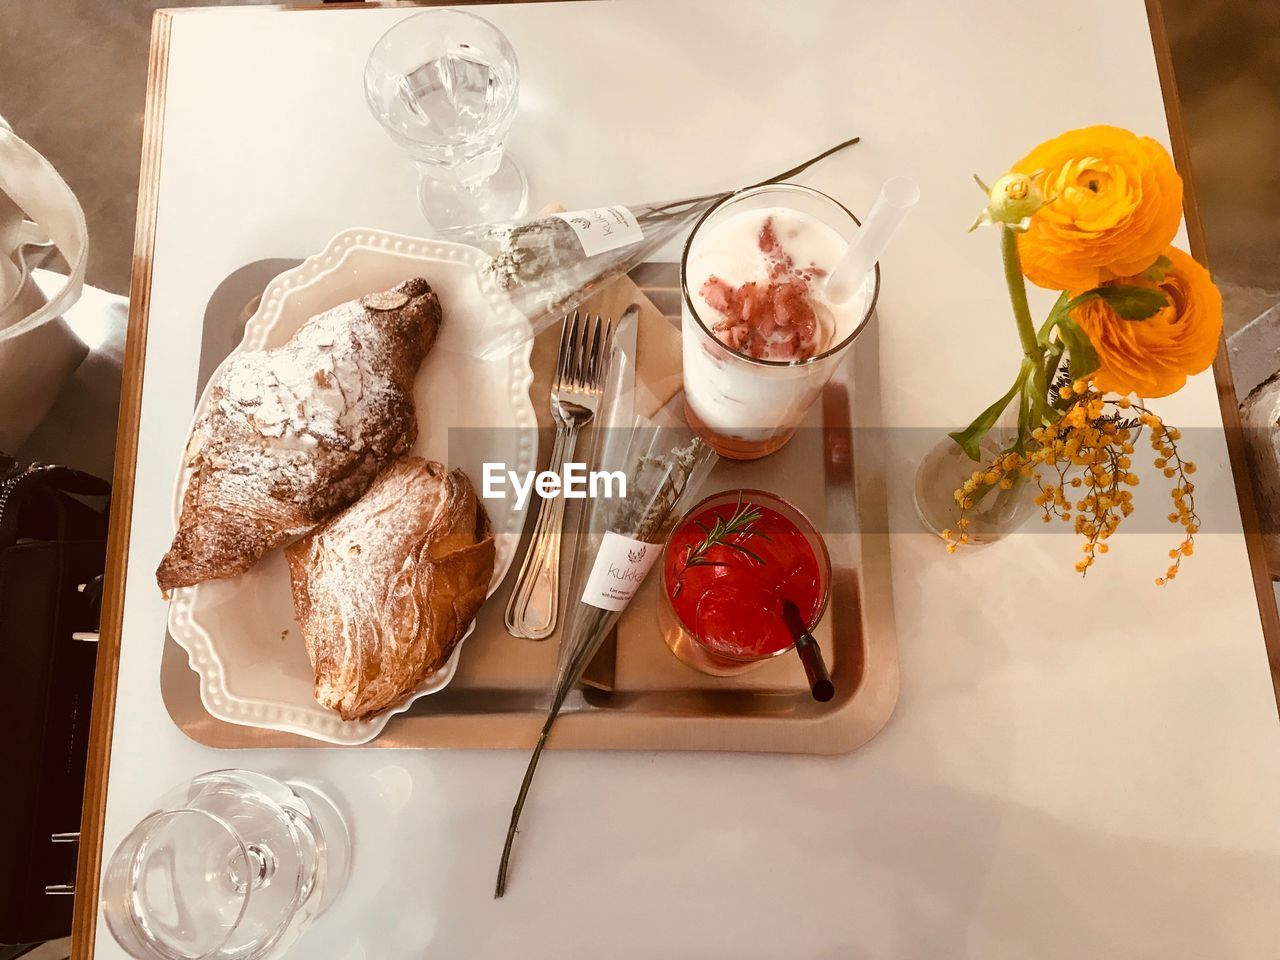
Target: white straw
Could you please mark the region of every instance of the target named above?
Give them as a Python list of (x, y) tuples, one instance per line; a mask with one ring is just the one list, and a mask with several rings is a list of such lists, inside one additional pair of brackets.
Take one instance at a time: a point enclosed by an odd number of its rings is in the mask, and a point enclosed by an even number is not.
[(862, 285), (865, 276), (872, 270), (905, 217), (920, 199), (919, 185), (909, 178), (895, 176), (884, 183), (876, 203), (858, 231), (856, 238), (828, 278), (825, 288), (825, 298), (834, 303), (846, 302), (855, 295)]

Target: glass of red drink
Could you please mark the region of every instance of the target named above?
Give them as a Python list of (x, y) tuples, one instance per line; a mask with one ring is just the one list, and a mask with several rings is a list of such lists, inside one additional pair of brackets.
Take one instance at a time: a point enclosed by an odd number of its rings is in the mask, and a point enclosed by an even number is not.
[(662, 560), (664, 600), (660, 606), (660, 626), (665, 642), (677, 658), (696, 670), (716, 677), (741, 674), (793, 649), (795, 642), (782, 617), (783, 603), (794, 603), (811, 632), (821, 619), (828, 603), (831, 568), (825, 542), (810, 520), (797, 507), (766, 491), (746, 489), (718, 493), (699, 502), (680, 520), (665, 547)]

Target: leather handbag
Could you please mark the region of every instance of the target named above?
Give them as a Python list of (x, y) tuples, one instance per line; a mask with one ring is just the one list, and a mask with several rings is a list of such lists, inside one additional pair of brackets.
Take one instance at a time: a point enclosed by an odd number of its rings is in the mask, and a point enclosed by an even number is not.
[(106, 552), (108, 483), (93, 476), (63, 467), (36, 465), (23, 469), (0, 457), (0, 768), (6, 772), (0, 795), (0, 944), (21, 944), (66, 936), (70, 926), (97, 643), (98, 609)]

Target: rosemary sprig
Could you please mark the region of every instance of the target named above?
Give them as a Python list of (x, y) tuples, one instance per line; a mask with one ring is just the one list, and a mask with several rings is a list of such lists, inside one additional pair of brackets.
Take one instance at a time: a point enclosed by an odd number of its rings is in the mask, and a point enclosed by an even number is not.
[(737, 540), (755, 536), (767, 542), (771, 539), (761, 531), (752, 528), (763, 515), (758, 505), (744, 504), (740, 493), (735, 510), (727, 520), (717, 514), (714, 525), (709, 527), (700, 520), (694, 520), (695, 524), (703, 531), (704, 537), (699, 543), (686, 545), (682, 567), (677, 577), (673, 597), (678, 597), (683, 589), (684, 575), (688, 568), (698, 566), (726, 566), (725, 562), (709, 559), (708, 554), (713, 547), (721, 546), (737, 551), (760, 565), (765, 565), (766, 560)]

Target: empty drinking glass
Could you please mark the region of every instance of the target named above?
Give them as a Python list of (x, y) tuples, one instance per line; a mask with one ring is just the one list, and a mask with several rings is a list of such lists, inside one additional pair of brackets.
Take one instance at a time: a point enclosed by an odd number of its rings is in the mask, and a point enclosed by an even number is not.
[(519, 74), (516, 56), (505, 36), (494, 25), (474, 14), (452, 10), (435, 10), (409, 16), (388, 30), (372, 49), (366, 64), (363, 85), (372, 112), (393, 139), (407, 149), (419, 172), (418, 195), (424, 213), (436, 228), (511, 219), (523, 215), (527, 199), (527, 180), (520, 166), (504, 150), (504, 141), (518, 106)]
[(349, 838), (340, 814), (319, 790), (242, 770), (222, 770), (199, 776), (166, 795), (157, 810), (144, 818), (120, 844), (103, 873), (101, 898), (105, 920), (113, 936), (129, 954), (142, 960), (255, 960), (292, 942), (312, 919), (328, 906), (344, 880), (349, 859)]

